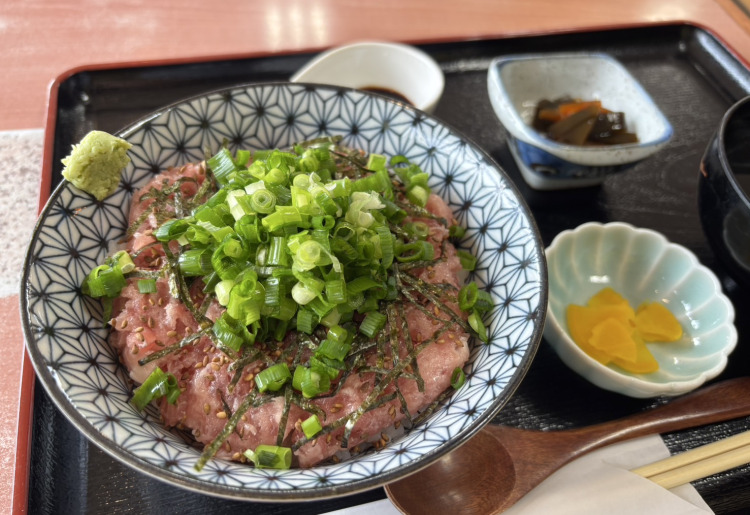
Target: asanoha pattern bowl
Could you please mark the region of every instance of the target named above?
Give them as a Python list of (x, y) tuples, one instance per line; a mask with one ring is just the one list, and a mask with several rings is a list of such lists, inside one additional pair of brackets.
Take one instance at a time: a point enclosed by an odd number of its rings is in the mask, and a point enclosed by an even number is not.
[[(373, 488), (417, 470), (470, 438), (502, 408), (517, 387), (530, 364), (541, 338), (547, 303), (546, 265), (539, 233), (526, 205), (507, 176), (487, 155), (456, 131), (422, 112), (386, 98), (343, 88), (284, 83), (240, 86), (195, 97), (160, 110), (118, 133), (134, 145), (118, 191), (100, 203), (65, 181), (55, 189), (40, 218), (28, 250), (22, 281), (21, 305), (27, 347), (39, 379), (61, 411), (94, 443), (126, 464), (165, 482), (204, 493), (228, 498), (266, 500), (300, 500), (335, 496)], [(100, 303), (81, 295), (80, 286), (88, 271), (105, 258), (111, 243), (124, 235), (131, 195), (157, 172), (170, 166), (203, 159), (205, 149), (217, 150), (226, 139), (233, 150), (282, 147), (324, 135), (341, 135), (347, 145), (392, 156), (401, 153), (431, 174), (430, 186), (454, 208), (456, 217), (467, 229), (460, 245), (479, 257), (473, 279), (491, 294), (496, 307), (488, 314), (489, 345), (474, 340), (464, 386), (444, 401), (432, 415), (378, 452), (370, 451), (340, 463), (295, 470), (257, 469), (234, 462), (213, 460), (199, 473), (193, 467), (200, 453), (188, 438), (161, 425), (155, 408), (139, 414), (129, 402), (133, 385), (109, 343)]]
[[(508, 145), (524, 178), (532, 187), (542, 190), (574, 188), (600, 184), (611, 174), (624, 171), (664, 147), (672, 137), (672, 126), (649, 95), (623, 65), (609, 55), (601, 53), (549, 53), (542, 54), (505, 56), (495, 59), (490, 66), (488, 76), (488, 93), (495, 112), (509, 134)], [(637, 133), (640, 142), (615, 145), (580, 146), (560, 143), (547, 138), (532, 128), (531, 124), (537, 103), (543, 99), (554, 100), (565, 96), (585, 100), (601, 100), (603, 108), (625, 113), (628, 131)]]
[[(625, 223), (614, 222), (609, 224), (587, 223), (558, 235), (546, 250), (549, 273), (549, 304), (544, 337), (568, 366), (593, 383), (603, 388), (634, 397), (674, 396), (693, 390), (722, 372), (737, 341), (733, 305), (722, 292), (719, 281), (709, 269), (699, 263), (694, 254), (684, 247), (670, 242), (662, 235), (652, 230), (637, 228)], [(585, 353), (570, 337), (566, 319), (566, 309), (571, 304), (584, 305), (595, 293), (608, 286), (617, 291), (635, 308), (643, 302), (659, 301), (669, 309), (683, 327), (683, 337), (676, 342), (646, 344), (659, 364), (659, 371), (647, 374), (633, 374), (613, 365), (605, 366)]]

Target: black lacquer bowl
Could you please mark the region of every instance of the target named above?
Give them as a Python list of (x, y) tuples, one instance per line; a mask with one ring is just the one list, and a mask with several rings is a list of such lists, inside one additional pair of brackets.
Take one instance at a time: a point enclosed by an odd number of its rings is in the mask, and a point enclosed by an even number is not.
[(745, 286), (750, 287), (750, 97), (746, 97), (737, 102), (726, 112), (703, 157), (700, 168), (701, 174), (699, 184), (699, 204), (700, 216), (704, 232), (714, 252), (736, 281)]

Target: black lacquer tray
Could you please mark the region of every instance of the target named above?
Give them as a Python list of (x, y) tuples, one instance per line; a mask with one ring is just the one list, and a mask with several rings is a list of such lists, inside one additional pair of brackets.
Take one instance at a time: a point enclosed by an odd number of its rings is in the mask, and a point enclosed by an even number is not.
[[(750, 346), (743, 341), (750, 332), (750, 318), (741, 315), (750, 308), (750, 292), (742, 291), (716, 260), (704, 237), (697, 212), (698, 165), (703, 152), (724, 111), (736, 100), (750, 93), (750, 71), (714, 36), (694, 26), (670, 25), (518, 38), (433, 44), (422, 47), (440, 63), (446, 75), (445, 92), (435, 114), (470, 137), (504, 167), (528, 201), (547, 245), (561, 231), (588, 221), (622, 221), (658, 231), (695, 252), (701, 261), (716, 272), (738, 313), (737, 325), (740, 341), (721, 380), (750, 373)], [(578, 51), (604, 51), (620, 60), (652, 96), (675, 128), (674, 138), (664, 150), (625, 173), (608, 178), (602, 186), (572, 191), (540, 192), (530, 189), (523, 181), (508, 150), (505, 132), (491, 109), (486, 87), (487, 66), (494, 57), (515, 53)], [(172, 487), (120, 464), (89, 442), (59, 413), (39, 384), (34, 395), (28, 508), (30, 513), (151, 513), (212, 514), (253, 513), (286, 514), (322, 513), (385, 498), (383, 489), (331, 500), (285, 504), (253, 503), (218, 499)], [(239, 83), (286, 80), (311, 57), (309, 53), (129, 67), (86, 67), (62, 76), (54, 85), (50, 101), (51, 145), (47, 145), (45, 186), (60, 182), (61, 160), (75, 141), (94, 128), (114, 132), (152, 110), (197, 93)], [(544, 341), (525, 380), (494, 422), (540, 429), (563, 429), (612, 419), (660, 404), (664, 399), (638, 400), (601, 390), (570, 371)], [(694, 483), (716, 514), (750, 513), (750, 465)], [(750, 419), (743, 419), (663, 436), (673, 453), (750, 428)]]

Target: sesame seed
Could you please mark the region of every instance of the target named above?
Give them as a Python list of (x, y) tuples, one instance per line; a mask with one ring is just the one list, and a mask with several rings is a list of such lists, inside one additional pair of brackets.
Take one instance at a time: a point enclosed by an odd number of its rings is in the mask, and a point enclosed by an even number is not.
[(249, 382), (253, 380), (254, 378), (254, 374), (250, 373), (252, 374), (249, 374), (245, 375), (244, 380), (244, 381)]
[(381, 433), (381, 440), (385, 441), (383, 442), (388, 442), (390, 438), (389, 437), (387, 434), (383, 433)]
[(222, 411), (220, 411), (216, 413), (216, 417), (220, 419), (226, 419), (227, 417), (227, 416), (226, 412)]
[(202, 362), (199, 362), (194, 365), (194, 368), (198, 369), (203, 367), (204, 366)]
[(229, 442), (226, 442), (225, 444), (225, 448), (227, 452), (231, 452), (231, 446)]
[(140, 341), (140, 342), (144, 342), (145, 340), (145, 339), (142, 333), (136, 333), (136, 339)]
[(144, 327), (142, 326), (140, 326), (135, 329), (136, 334), (137, 333), (140, 333), (144, 331)]
[(394, 428), (398, 429), (400, 426), (400, 421), (396, 421), (394, 424)]
[(121, 322), (120, 327), (121, 329), (125, 329), (128, 325), (128, 320), (126, 319)]
[(159, 298), (157, 302), (158, 306), (163, 306), (164, 302), (163, 298)]
[(155, 324), (155, 323), (152, 317), (149, 317), (147, 323), (147, 324), (149, 328), (153, 328)]
[(210, 405), (207, 403), (205, 403), (203, 409), (205, 414), (208, 414), (210, 411)]
[(340, 460), (337, 455), (336, 457), (335, 454), (331, 459), (333, 462), (337, 464), (340, 463)]
[(216, 378), (214, 375), (209, 373), (210, 374), (206, 374), (206, 378), (209, 382), (213, 382)]
[(218, 363), (212, 363), (212, 369), (215, 371), (219, 371), (221, 367)]
[(138, 354), (139, 351), (139, 347), (135, 345), (134, 345), (131, 351), (133, 355), (134, 354)]
[(149, 298), (148, 301), (151, 306), (154, 306), (155, 304), (153, 299), (151, 298)]
[(326, 442), (328, 445), (331, 441), (332, 439), (332, 435), (333, 434), (329, 433), (326, 438)]

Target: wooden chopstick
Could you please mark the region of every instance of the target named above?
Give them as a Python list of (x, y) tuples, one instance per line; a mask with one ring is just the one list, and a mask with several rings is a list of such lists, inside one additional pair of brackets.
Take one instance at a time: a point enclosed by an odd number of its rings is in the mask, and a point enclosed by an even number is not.
[(632, 470), (632, 472), (648, 479), (668, 489), (742, 465), (750, 462), (750, 430), (719, 441), (704, 445), (662, 460)]

